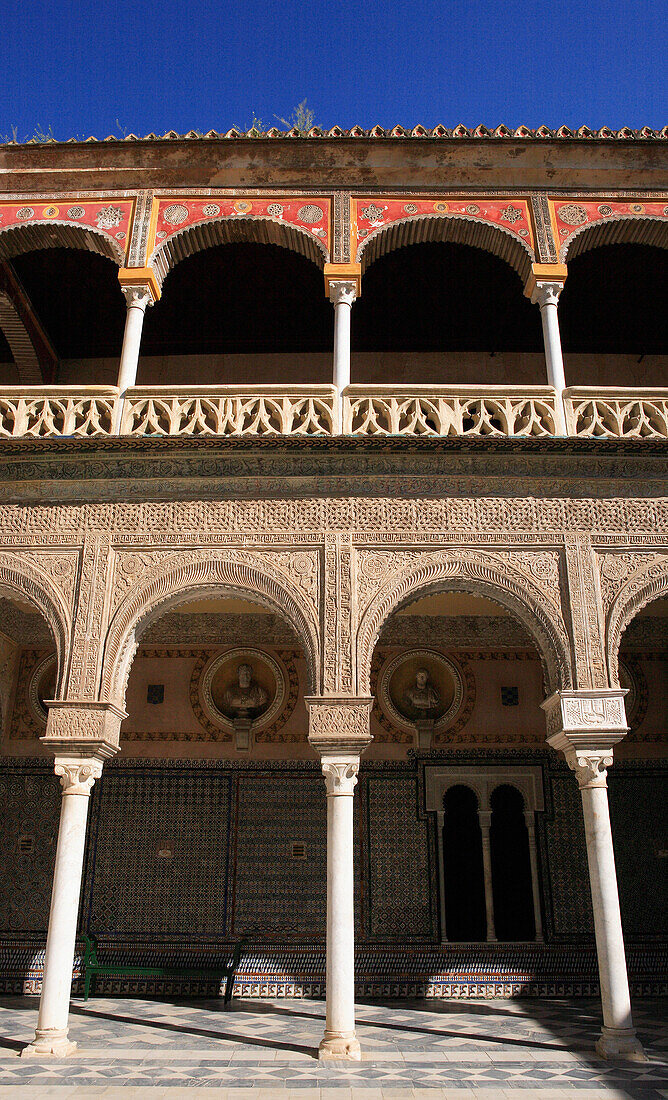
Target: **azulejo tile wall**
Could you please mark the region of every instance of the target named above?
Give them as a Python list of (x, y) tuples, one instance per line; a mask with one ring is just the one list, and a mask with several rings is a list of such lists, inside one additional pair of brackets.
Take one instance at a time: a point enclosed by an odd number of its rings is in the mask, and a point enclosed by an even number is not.
[[(453, 752), (412, 755), (406, 762), (364, 764), (356, 799), (357, 982), (359, 994), (397, 996), (593, 995), (597, 982), (579, 794), (571, 774), (550, 753)], [(79, 928), (97, 933), (103, 950), (116, 961), (189, 963), (208, 958), (242, 934), (248, 938), (237, 980), (237, 992), (250, 996), (321, 996), (324, 991), (326, 840), (324, 785), (316, 763), (161, 762), (121, 760), (111, 763), (93, 792)], [(512, 759), (513, 764), (543, 765), (546, 808), (537, 820), (546, 945), (439, 944), (435, 821), (424, 811), (423, 770), (430, 763), (500, 763)], [(0, 808), (3, 842), (0, 852), (0, 991), (38, 991), (40, 983), (58, 819), (59, 787), (47, 761), (0, 761)], [(635, 992), (659, 993), (667, 946), (655, 878), (661, 827), (659, 785), (665, 772), (658, 763), (616, 764), (610, 793), (629, 966)], [(120, 980), (107, 984), (110, 991), (138, 992), (137, 983)], [(141, 988), (162, 992), (155, 981)], [(185, 982), (179, 991), (200, 993)], [(637, 805), (647, 808), (639, 824)]]

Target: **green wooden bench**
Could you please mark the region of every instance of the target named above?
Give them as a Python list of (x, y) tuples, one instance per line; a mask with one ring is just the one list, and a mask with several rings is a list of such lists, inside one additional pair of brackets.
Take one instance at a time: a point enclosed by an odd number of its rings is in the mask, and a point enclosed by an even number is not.
[(82, 937), (85, 947), (82, 965), (84, 980), (84, 1000), (88, 1000), (97, 976), (109, 977), (113, 976), (167, 979), (188, 978), (198, 980), (220, 981), (226, 978), (224, 1005), (230, 1004), (235, 974), (239, 965), (241, 953), (247, 941), (243, 938), (235, 944), (230, 963), (213, 966), (164, 966), (146, 967), (123, 964), (109, 964), (99, 961), (97, 941), (95, 935), (85, 934)]

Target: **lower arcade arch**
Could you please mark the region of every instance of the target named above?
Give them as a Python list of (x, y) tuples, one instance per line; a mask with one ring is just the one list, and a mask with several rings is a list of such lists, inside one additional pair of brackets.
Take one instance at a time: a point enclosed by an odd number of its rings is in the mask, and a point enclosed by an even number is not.
[(251, 555), (243, 557), (234, 552), (210, 553), (192, 552), (168, 556), (147, 573), (143, 581), (133, 587), (117, 608), (110, 623), (104, 645), (101, 685), (102, 699), (122, 702), (130, 666), (137, 644), (137, 631), (145, 628), (168, 610), (198, 598), (208, 598), (215, 595), (246, 599), (263, 605), (288, 619), (305, 650), (308, 672), (308, 690), (317, 693), (320, 683), (319, 631), (314, 609), (297, 586), (291, 583), (289, 577), (268, 560)]
[[(543, 664), (546, 695), (572, 685), (570, 645), (558, 601), (558, 581), (555, 563), (542, 555), (524, 555), (526, 570), (515, 568), (512, 562), (484, 552), (468, 552), (459, 550), (456, 556), (446, 553), (425, 553), (403, 565), (399, 559), (394, 567), (390, 558), (383, 570), (382, 585), (376, 584), (376, 591), (362, 610), (356, 637), (356, 662), (359, 694), (368, 693), (374, 648), (389, 617), (418, 600), (446, 593), (460, 593), (492, 601), (520, 621), (535, 644)], [(554, 584), (554, 591), (548, 594), (539, 587), (538, 579)]]

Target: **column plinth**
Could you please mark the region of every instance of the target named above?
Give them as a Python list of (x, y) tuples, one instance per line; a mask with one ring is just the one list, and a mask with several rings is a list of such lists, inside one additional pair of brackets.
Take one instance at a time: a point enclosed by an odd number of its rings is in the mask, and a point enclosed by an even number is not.
[(371, 698), (310, 697), (306, 699), (310, 722), (309, 741), (320, 756), (327, 797), (327, 910), (326, 1021), (324, 1035), (319, 1047), (319, 1058), (323, 1061), (342, 1059), (359, 1061), (362, 1051), (355, 1032), (353, 797), (361, 754), (371, 741), (368, 729)]
[(613, 762), (613, 748), (627, 733), (623, 689), (593, 689), (559, 692), (543, 704), (548, 720), (548, 744), (563, 753), (569, 766), (574, 773), (581, 793), (593, 911), (603, 1015), (603, 1027), (595, 1048), (602, 1057), (645, 1060), (643, 1049), (636, 1036), (632, 1018), (607, 792), (607, 769)]

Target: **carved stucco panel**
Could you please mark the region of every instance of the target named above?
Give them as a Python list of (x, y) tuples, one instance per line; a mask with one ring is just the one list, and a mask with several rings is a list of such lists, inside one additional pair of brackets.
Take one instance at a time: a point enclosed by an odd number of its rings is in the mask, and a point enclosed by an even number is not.
[(360, 602), (357, 620), (358, 689), (367, 690), (373, 649), (383, 624), (396, 608), (432, 591), (442, 590), (465, 591), (491, 598), (515, 614), (528, 628), (536, 640), (544, 663), (547, 686), (568, 686), (571, 680), (570, 643), (559, 601), (558, 552), (529, 553), (517, 568), (516, 562), (517, 552), (510, 550), (494, 553), (468, 547), (439, 551), (401, 551), (371, 552), (376, 555), (364, 561), (366, 607)]
[(631, 576), (661, 560), (661, 555), (654, 554), (650, 551), (644, 552), (621, 551), (619, 552), (599, 552), (597, 556), (599, 565), (601, 592), (604, 610), (606, 617), (618, 593)]
[(58, 691), (62, 690), (63, 673), (68, 655), (73, 616), (72, 611), (60, 589), (45, 570), (24, 551), (16, 552), (0, 551), (0, 587), (10, 598), (19, 596), (41, 613), (48, 624), (55, 643), (58, 661)]
[(96, 533), (86, 532), (81, 560), (77, 606), (74, 620), (69, 673), (67, 685), (67, 695), (81, 699), (97, 699), (99, 670), (101, 662), (105, 604), (105, 598), (109, 581), (110, 537), (109, 533)]
[[(623, 633), (630, 622), (639, 611), (654, 600), (668, 596), (668, 554), (644, 556), (644, 565), (634, 568), (621, 585), (606, 617), (606, 652), (611, 684), (616, 685), (619, 681), (618, 663), (620, 646)], [(634, 562), (626, 564), (638, 565)]]
[(602, 608), (598, 597), (596, 562), (589, 535), (581, 532), (564, 535), (568, 605), (570, 614), (574, 661), (575, 680), (579, 688), (606, 687), (608, 682), (604, 650)]
[(20, 553), (25, 561), (31, 561), (47, 574), (62, 594), (69, 608), (73, 608), (77, 576), (77, 568), (79, 560), (79, 550), (66, 551), (46, 550), (25, 550)]

